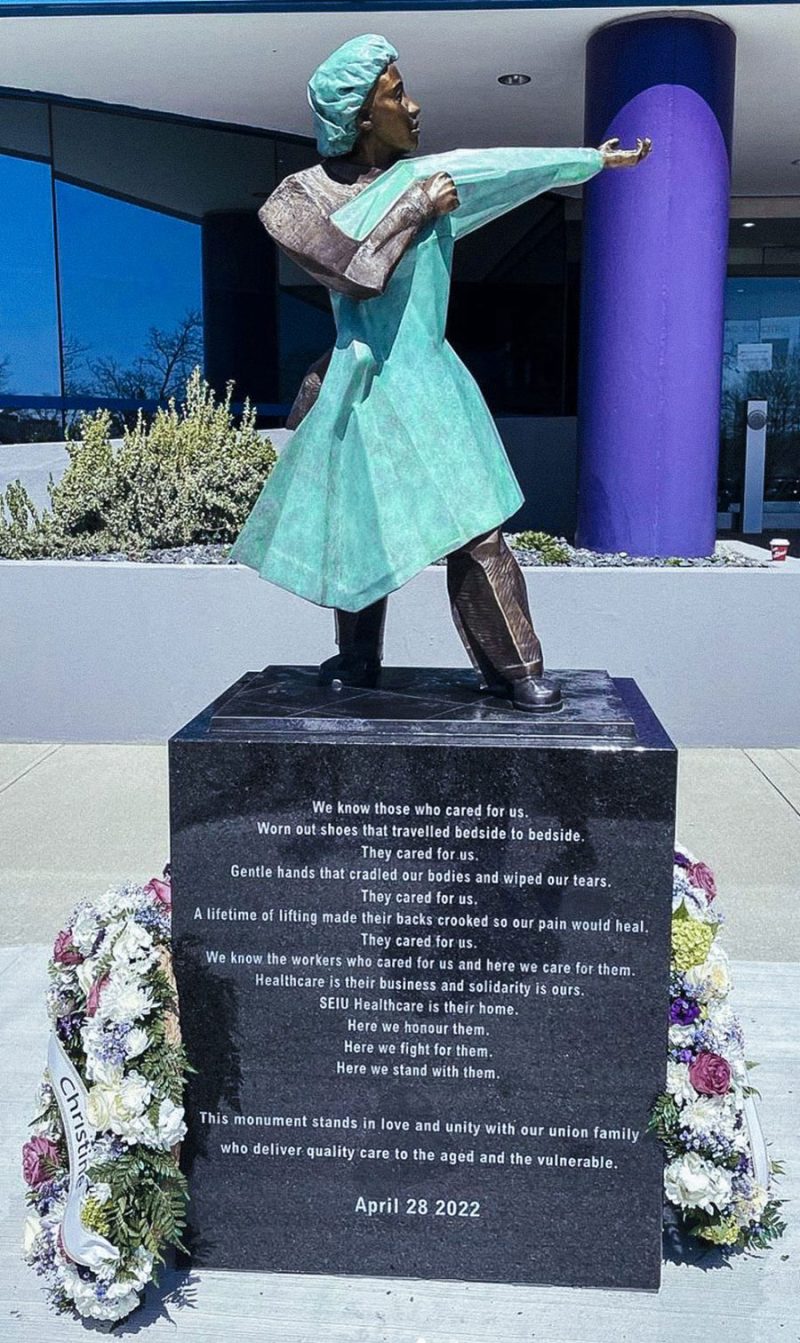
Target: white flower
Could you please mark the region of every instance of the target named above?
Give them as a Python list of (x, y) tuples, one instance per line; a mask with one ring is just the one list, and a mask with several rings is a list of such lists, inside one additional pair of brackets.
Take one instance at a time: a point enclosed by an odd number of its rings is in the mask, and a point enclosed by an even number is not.
[(738, 1020), (730, 1004), (726, 1001), (710, 998), (708, 1004), (708, 1014), (705, 1025), (707, 1042), (711, 1049), (723, 1055), (733, 1067), (737, 1058), (743, 1059), (740, 1030)]
[(711, 999), (722, 999), (730, 992), (731, 984), (728, 955), (723, 948), (714, 942), (705, 961), (701, 964), (693, 967), (685, 973), (685, 984), (693, 990), (700, 1001), (707, 1002)]
[(114, 1084), (97, 1083), (89, 1090), (87, 1104), (87, 1116), (94, 1127), (103, 1131), (109, 1130), (128, 1141), (141, 1141), (139, 1134), (143, 1124), (149, 1128), (149, 1123), (143, 1116), (152, 1096), (152, 1085), (137, 1072), (132, 1072)]
[(123, 1080), (120, 1086), (120, 1096), (122, 1104), (129, 1113), (139, 1114), (149, 1104), (152, 1094), (152, 1084), (139, 1073), (132, 1070)]
[(761, 1186), (755, 1186), (749, 1198), (735, 1198), (732, 1211), (741, 1225), (747, 1225), (752, 1222), (756, 1223), (760, 1220), (769, 1199), (768, 1190)]
[(112, 951), (112, 963), (140, 962), (146, 961), (148, 965), (154, 960), (153, 941), (151, 935), (144, 927), (129, 919), (113, 942)]
[(176, 1105), (170, 1100), (166, 1098), (160, 1104), (157, 1123), (157, 1132), (160, 1145), (167, 1150), (183, 1139), (187, 1131), (186, 1125), (184, 1121), (184, 1111), (182, 1107)]
[(693, 1025), (682, 1025), (677, 1023), (669, 1026), (669, 1043), (671, 1048), (681, 1049), (689, 1047), (693, 1042), (695, 1033)]
[(732, 1188), (731, 1173), (714, 1165), (695, 1152), (688, 1152), (674, 1160), (667, 1166), (664, 1178), (666, 1195), (670, 1202), (682, 1208), (700, 1208), (707, 1212), (726, 1211), (731, 1199)]
[(702, 1095), (683, 1108), (680, 1121), (693, 1132), (725, 1137), (731, 1139), (734, 1135), (734, 1126), (736, 1115), (735, 1099), (731, 1095), (717, 1096), (706, 1096)]
[(95, 908), (100, 918), (106, 921), (122, 917), (136, 909), (141, 899), (142, 888), (134, 885), (127, 885), (120, 888), (111, 888), (95, 901)]
[(71, 928), (72, 944), (85, 956), (91, 952), (100, 930), (100, 923), (94, 908), (86, 904), (79, 906), (75, 913)]
[(134, 1021), (148, 1014), (156, 1006), (148, 989), (139, 985), (133, 977), (117, 972), (111, 978), (102, 993), (97, 1014), (104, 1019), (113, 1022)]
[(92, 1185), (89, 1191), (91, 1197), (99, 1204), (104, 1204), (111, 1198), (111, 1188), (109, 1184), (105, 1182), (99, 1182)]
[(131, 1146), (139, 1144), (157, 1149), (160, 1145), (156, 1131), (146, 1112), (138, 1115), (131, 1116), (121, 1129), (119, 1135), (125, 1143)]
[(110, 1087), (114, 1087), (118, 1085), (123, 1075), (123, 1068), (119, 1065), (105, 1062), (96, 1057), (87, 1056), (87, 1079), (95, 1082), (102, 1083)]
[(97, 1295), (97, 1285), (93, 1279), (82, 1279), (73, 1265), (65, 1264), (63, 1271), (63, 1285), (73, 1300), (77, 1311), (82, 1317), (109, 1321), (122, 1319), (132, 1311), (140, 1303), (137, 1291), (131, 1289), (131, 1283), (112, 1283), (108, 1285), (102, 1298)]
[(105, 1131), (111, 1127), (111, 1108), (114, 1089), (104, 1084), (98, 1083), (90, 1088), (87, 1095), (86, 1110), (87, 1117), (90, 1123), (96, 1130)]
[(672, 1095), (678, 1104), (682, 1104), (693, 1101), (698, 1094), (689, 1079), (689, 1068), (686, 1064), (670, 1060), (667, 1065), (667, 1078), (666, 1089), (668, 1093)]
[(128, 1060), (138, 1056), (148, 1047), (150, 1040), (146, 1031), (140, 1027), (133, 1027), (126, 1038), (126, 1053)]
[(110, 1085), (121, 1079), (122, 1071), (120, 1065), (108, 1062), (101, 1058), (100, 1050), (104, 1037), (104, 1021), (98, 1016), (86, 1020), (81, 1029), (81, 1041), (86, 1057), (86, 1074), (89, 1081), (102, 1082)]
[(41, 1219), (36, 1215), (30, 1212), (25, 1219), (23, 1234), (23, 1252), (26, 1257), (30, 1255), (33, 1251), (35, 1243), (42, 1229), (42, 1224)]

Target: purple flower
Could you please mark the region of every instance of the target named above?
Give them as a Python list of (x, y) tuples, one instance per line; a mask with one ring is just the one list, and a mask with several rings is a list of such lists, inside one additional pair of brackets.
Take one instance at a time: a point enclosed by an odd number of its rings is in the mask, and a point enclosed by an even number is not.
[(162, 905), (153, 903), (145, 906), (136, 911), (134, 918), (135, 922), (149, 931), (167, 940), (171, 930), (170, 912)]
[(39, 1187), (53, 1177), (59, 1158), (59, 1153), (56, 1144), (46, 1137), (36, 1136), (26, 1142), (23, 1147), (23, 1176), (27, 1184), (33, 1188)]
[(81, 1015), (79, 1012), (72, 1012), (58, 1017), (56, 1023), (56, 1028), (59, 1038), (65, 1042), (69, 1041), (80, 1031)]
[(128, 1023), (116, 1023), (106, 1027), (96, 1045), (96, 1052), (101, 1061), (113, 1066), (119, 1066), (124, 1064), (127, 1056), (126, 1043), (131, 1028)]
[(683, 852), (676, 850), (674, 853), (674, 861), (675, 865), (684, 868), (688, 868), (692, 865), (689, 859)]
[(700, 1008), (697, 1003), (678, 996), (670, 1005), (670, 1023), (688, 1026), (694, 1022), (700, 1014)]

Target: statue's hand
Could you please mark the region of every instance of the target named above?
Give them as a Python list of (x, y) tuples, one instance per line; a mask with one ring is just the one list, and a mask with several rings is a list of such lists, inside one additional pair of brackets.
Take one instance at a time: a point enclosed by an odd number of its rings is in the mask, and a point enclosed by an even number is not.
[(619, 147), (619, 139), (615, 137), (605, 142), (598, 148), (604, 158), (604, 168), (632, 167), (643, 161), (650, 154), (652, 147), (652, 141), (648, 138), (637, 138), (637, 147), (632, 150), (624, 150)]
[(431, 199), (437, 216), (443, 215), (455, 210), (460, 203), (455, 183), (450, 175), (444, 171), (439, 171), (424, 181), (422, 185)]

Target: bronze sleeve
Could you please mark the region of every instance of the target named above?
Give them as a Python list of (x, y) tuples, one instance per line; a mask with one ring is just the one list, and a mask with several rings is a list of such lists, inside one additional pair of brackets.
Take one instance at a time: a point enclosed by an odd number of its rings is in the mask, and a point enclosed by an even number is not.
[(383, 293), (396, 266), (420, 229), (434, 216), (434, 204), (420, 183), (412, 183), (363, 242), (351, 239), (326, 216), (319, 204), (297, 179), (289, 177), (281, 184), (260, 209), (259, 218), (271, 236), (287, 256), (323, 285), (355, 299), (370, 299)]

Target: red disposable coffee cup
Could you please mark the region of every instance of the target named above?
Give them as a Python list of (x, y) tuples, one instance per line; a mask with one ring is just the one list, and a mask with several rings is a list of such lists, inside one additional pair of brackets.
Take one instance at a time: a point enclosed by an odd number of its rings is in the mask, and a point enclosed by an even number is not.
[(782, 538), (775, 538), (770, 541), (771, 555), (772, 560), (776, 562), (785, 561), (789, 547), (789, 540)]

